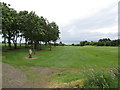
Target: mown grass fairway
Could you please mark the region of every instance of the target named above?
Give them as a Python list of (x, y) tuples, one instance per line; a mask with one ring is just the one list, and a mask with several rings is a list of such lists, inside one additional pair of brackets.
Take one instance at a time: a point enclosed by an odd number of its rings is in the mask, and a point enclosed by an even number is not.
[(28, 49), (23, 49), (13, 50), (5, 52), (3, 52), (3, 56), (5, 56), (5, 58), (3, 58), (3, 62), (11, 64), (17, 66), (21, 65), (30, 66), (50, 67), (56, 67), (73, 68), (106, 68), (111, 68), (117, 66), (118, 56), (118, 48), (116, 47), (90, 47), (84, 46), (86, 47), (79, 47), (66, 46), (62, 47), (54, 47), (53, 46), (52, 51), (48, 51), (48, 49), (46, 49), (42, 51), (36, 51), (36, 55), (33, 55), (33, 57), (38, 57), (38, 59), (32, 60), (27, 60), (23, 58), (28, 56)]
[[(90, 71), (88, 70), (94, 70), (98, 71), (107, 72), (114, 68), (116, 68), (118, 64), (118, 47), (104, 47), (86, 46), (82, 47), (78, 46), (59, 46), (57, 47), (52, 47), (52, 52), (51, 50), (50, 52), (48, 48), (44, 48), (43, 50), (34, 52), (37, 53), (32, 57), (37, 57), (38, 59), (29, 60), (24, 58), (24, 57), (28, 57), (28, 49), (23, 48), (9, 51), (9, 50), (3, 52), (2, 56), (4, 56), (2, 61), (22, 70), (24, 72), (25, 72), (29, 80), (34, 80), (36, 84), (38, 84), (39, 87), (38, 80), (40, 83), (41, 78), (42, 78), (48, 82), (49, 82), (50, 85), (53, 85), (57, 83), (67, 83), (72, 81), (81, 80), (85, 79), (85, 75)], [(41, 72), (42, 70), (42, 73), (38, 73)], [(38, 87), (36, 86), (35, 86), (33, 87)], [(53, 87), (55, 87), (54, 85)], [(47, 81), (48, 80), (50, 81)]]

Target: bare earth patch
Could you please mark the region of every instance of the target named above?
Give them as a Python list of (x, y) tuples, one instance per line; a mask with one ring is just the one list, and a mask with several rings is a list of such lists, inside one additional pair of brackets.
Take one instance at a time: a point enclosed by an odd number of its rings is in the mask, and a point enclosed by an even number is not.
[(34, 73), (34, 75), (31, 75), (35, 78), (33, 79), (31, 79), (30, 82), (30, 86), (33, 88), (48, 88), (50, 83), (49, 80), (50, 80), (50, 76), (55, 73), (62, 72), (65, 70), (63, 69), (50, 68), (46, 67), (29, 67), (26, 73), (26, 75), (29, 71), (29, 73), (32, 72), (31, 74)]
[(30, 59), (28, 60), (37, 59), (39, 58), (37, 57), (28, 58), (30, 57), (24, 57), (24, 59)]
[(2, 87), (5, 88), (29, 88), (29, 86), (30, 88), (29, 83), (27, 79), (26, 76), (21, 70), (17, 69), (12, 66), (8, 64), (2, 63)]
[[(2, 75), (3, 73), (2, 77), (3, 81), (1, 82), (3, 83), (2, 86), (4, 88), (48, 88), (49, 86), (49, 77), (53, 74), (58, 72), (62, 72), (65, 70), (63, 69), (50, 68), (46, 67), (26, 67), (26, 70), (24, 71), (19, 70), (21, 69), (16, 69), (16, 68), (8, 64), (2, 63)], [(24, 66), (23, 69), (25, 69)], [(27, 76), (29, 77), (26, 77)]]
[(0, 56), (0, 60), (2, 58), (5, 58), (5, 56)]
[[(78, 88), (82, 87), (83, 83), (84, 80), (82, 79), (80, 80), (72, 81), (68, 83), (55, 84), (50, 86), (49, 88), (71, 88), (69, 87), (74, 88)], [(81, 84), (81, 86), (78, 85)]]

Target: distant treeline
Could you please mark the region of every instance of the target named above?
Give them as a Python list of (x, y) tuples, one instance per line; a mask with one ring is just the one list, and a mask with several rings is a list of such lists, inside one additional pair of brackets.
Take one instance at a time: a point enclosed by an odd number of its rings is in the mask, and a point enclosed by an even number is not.
[(80, 42), (80, 46), (90, 45), (95, 46), (120, 46), (120, 39), (116, 40), (111, 40), (108, 38), (105, 38), (101, 39), (97, 42), (90, 41), (92, 42), (84, 41)]
[(78, 44), (74, 44), (74, 43), (70, 45), (67, 45), (61, 42), (57, 45), (64, 46), (84, 46), (88, 45), (93, 46), (120, 46), (120, 39), (115, 40), (111, 40), (108, 38), (102, 38), (104, 39), (100, 39), (96, 42), (90, 41), (92, 42), (86, 41), (82, 41)]

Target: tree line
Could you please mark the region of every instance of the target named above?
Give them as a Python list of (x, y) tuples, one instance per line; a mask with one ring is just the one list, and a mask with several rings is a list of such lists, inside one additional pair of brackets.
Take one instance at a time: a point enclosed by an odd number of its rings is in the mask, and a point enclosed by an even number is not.
[(112, 40), (111, 40), (108, 38), (102, 38), (104, 39), (99, 39), (99, 40), (95, 42), (94, 41), (90, 41), (84, 40), (86, 41), (82, 41), (78, 44), (74, 44), (74, 43), (67, 45), (61, 41), (62, 42), (56, 43), (56, 46), (88, 46), (86, 45), (93, 46), (120, 46), (120, 39)]
[(1, 33), (4, 40), (5, 46), (7, 42), (9, 47), (11, 50), (12, 45), (10, 44), (13, 43), (14, 45), (15, 50), (17, 48), (18, 40), (19, 39), (20, 46), (21, 46), (21, 42), (24, 38), (25, 42), (25, 47), (26, 45), (26, 48), (29, 43), (31, 46), (31, 48), (38, 49), (39, 49), (39, 45), (41, 45), (41, 42), (45, 43), (45, 45), (49, 45), (50, 47), (50, 51), (51, 49), (51, 42), (57, 43), (55, 42), (59, 39), (59, 35), (60, 33), (58, 25), (54, 22), (50, 22), (45, 18), (42, 16), (38, 16), (35, 12), (31, 11), (32, 12), (25, 11), (21, 11), (17, 12), (15, 9), (11, 8), (10, 9), (10, 4), (7, 4), (3, 2), (0, 2), (0, 9), (2, 9), (2, 33), (1, 31), (0, 35)]
[(92, 42), (86, 41), (81, 41), (80, 44), (72, 44), (72, 46), (84, 46), (88, 45), (95, 46), (120, 46), (120, 39), (115, 40), (111, 40), (108, 38), (102, 38), (104, 39), (100, 39), (96, 42), (90, 41)]

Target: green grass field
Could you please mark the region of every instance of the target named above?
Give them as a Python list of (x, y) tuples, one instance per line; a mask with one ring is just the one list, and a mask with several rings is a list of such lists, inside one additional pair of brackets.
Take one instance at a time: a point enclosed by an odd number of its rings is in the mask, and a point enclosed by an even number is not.
[(36, 55), (33, 55), (33, 57), (38, 57), (38, 59), (32, 60), (28, 60), (24, 59), (24, 57), (28, 57), (28, 49), (23, 49), (13, 50), (5, 52), (3, 52), (3, 56), (5, 56), (5, 58), (3, 58), (3, 62), (11, 64), (17, 66), (22, 65), (29, 66), (33, 66), (50, 67), (56, 67), (73, 68), (106, 68), (111, 68), (117, 66), (118, 56), (118, 48), (116, 47), (89, 47), (91, 46), (79, 47), (66, 46), (62, 47), (54, 47), (53, 46), (52, 51), (47, 51), (47, 49), (46, 49), (42, 51), (36, 51)]
[(38, 59), (29, 60), (25, 59), (24, 58), (24, 57), (28, 57), (28, 49), (23, 48), (23, 49), (12, 50), (10, 51), (8, 50), (3, 52), (1, 55), (5, 57), (2, 59), (2, 62), (7, 63), (11, 65), (24, 71), (30, 80), (30, 78), (38, 78), (39, 76), (40, 75), (30, 72), (32, 71), (28, 69), (31, 67), (39, 67), (55, 68), (59, 69), (58, 68), (66, 69), (62, 72), (57, 73), (53, 73), (50, 77), (51, 82), (56, 83), (56, 82), (61, 83), (73, 81), (85, 78), (84, 74), (88, 73), (89, 70), (93, 69), (97, 71), (104, 71), (106, 72), (112, 69), (112, 68), (116, 68), (118, 65), (118, 47), (104, 47), (86, 46), (82, 47), (78, 46), (59, 46), (57, 47), (52, 47), (52, 51), (48, 51), (50, 50), (48, 48), (44, 48), (43, 50), (34, 52), (37, 53), (32, 57), (37, 57)]

